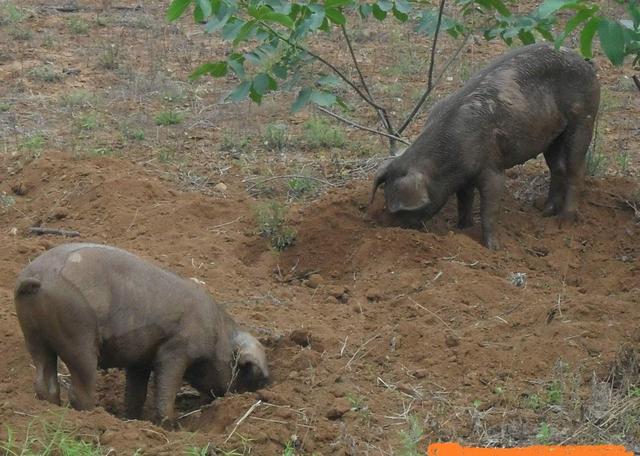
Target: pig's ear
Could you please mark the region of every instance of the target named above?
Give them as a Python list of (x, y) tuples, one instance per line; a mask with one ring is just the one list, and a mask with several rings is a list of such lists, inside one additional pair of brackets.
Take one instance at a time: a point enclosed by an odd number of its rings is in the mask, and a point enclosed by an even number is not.
[(386, 182), (387, 177), (387, 173), (391, 164), (393, 161), (393, 159), (388, 159), (382, 163), (376, 172), (374, 179), (374, 183), (373, 185), (372, 192), (369, 204), (373, 202), (376, 192), (379, 186)]
[(414, 170), (410, 170), (405, 176), (395, 179), (391, 182), (387, 182), (385, 189), (385, 193), (388, 210), (392, 213), (400, 211), (411, 211), (420, 209), (430, 202), (427, 186), (427, 179), (424, 174)]
[(257, 389), (267, 384), (270, 378), (264, 348), (260, 342), (255, 337), (248, 333), (243, 331), (238, 331), (233, 341), (235, 353), (241, 381), (252, 389)]

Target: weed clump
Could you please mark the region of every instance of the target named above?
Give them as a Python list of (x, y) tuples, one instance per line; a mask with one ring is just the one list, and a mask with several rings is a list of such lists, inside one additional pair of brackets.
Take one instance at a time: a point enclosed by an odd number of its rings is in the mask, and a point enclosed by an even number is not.
[(342, 147), (346, 143), (344, 130), (338, 127), (332, 125), (325, 120), (320, 118), (311, 118), (304, 125), (304, 137), (305, 141), (310, 148), (315, 149), (326, 147)]
[(286, 216), (287, 208), (282, 204), (274, 201), (259, 206), (255, 211), (255, 216), (258, 227), (258, 234), (269, 239), (272, 247), (277, 250), (281, 251), (295, 243), (296, 236), (296, 232), (286, 224)]

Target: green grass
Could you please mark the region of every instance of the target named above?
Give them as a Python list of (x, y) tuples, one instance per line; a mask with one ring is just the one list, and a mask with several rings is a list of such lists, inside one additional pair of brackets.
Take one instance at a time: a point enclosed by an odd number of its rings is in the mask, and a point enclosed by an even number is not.
[(322, 118), (313, 118), (304, 123), (304, 139), (307, 145), (313, 149), (337, 147), (343, 146), (346, 142), (344, 130), (331, 124)]
[(0, 26), (8, 24), (15, 24), (23, 21), (28, 15), (27, 11), (14, 5), (14, 4), (7, 2), (3, 2), (0, 6)]
[(419, 443), (424, 433), (423, 429), (419, 420), (415, 415), (409, 415), (407, 419), (408, 429), (400, 431), (401, 445), (398, 454), (401, 456), (421, 456), (425, 453), (418, 448)]
[(590, 147), (586, 155), (586, 169), (587, 175), (592, 176), (600, 176), (604, 174), (606, 170), (607, 166), (607, 157), (601, 153), (599, 149), (598, 144), (594, 144), (594, 146)]
[(280, 203), (274, 201), (258, 206), (255, 211), (255, 216), (258, 227), (258, 234), (269, 239), (272, 247), (277, 250), (281, 251), (294, 244), (296, 237), (296, 232), (286, 224), (286, 219), (287, 207)]
[[(26, 430), (26, 436), (22, 439), (16, 438), (15, 433), (12, 429), (7, 428), (7, 436), (6, 440), (0, 442), (0, 449), (5, 456), (101, 456), (105, 454), (100, 447), (91, 442), (85, 441), (80, 439), (72, 432), (62, 427), (63, 421), (61, 418), (57, 424), (46, 422), (41, 422), (40, 426), (36, 426), (33, 421)], [(33, 429), (37, 427), (41, 429)]]
[(14, 25), (10, 27), (10, 28), (8, 33), (10, 37), (17, 41), (26, 41), (30, 40), (33, 36), (33, 32), (29, 29), (23, 26)]
[(98, 58), (98, 66), (103, 69), (110, 70), (114, 70), (119, 68), (122, 59), (120, 51), (120, 46), (113, 43), (105, 44), (103, 51)]
[(155, 120), (156, 125), (163, 126), (173, 125), (180, 124), (183, 120), (183, 115), (179, 113), (172, 110), (168, 110), (170, 111), (165, 111), (161, 112), (156, 115)]
[(79, 117), (76, 122), (77, 127), (81, 130), (87, 131), (91, 131), (96, 129), (99, 125), (97, 116), (94, 114), (87, 114)]
[(77, 17), (71, 17), (67, 22), (67, 26), (70, 31), (74, 34), (79, 35), (87, 35), (89, 31), (90, 27), (88, 22), (81, 18)]
[(60, 99), (60, 106), (70, 108), (85, 107), (90, 106), (93, 99), (92, 95), (86, 90), (78, 89), (80, 90), (75, 90), (67, 94), (62, 95)]
[(298, 199), (313, 193), (316, 188), (318, 183), (315, 180), (301, 176), (299, 177), (294, 177), (288, 180), (287, 183), (289, 196), (293, 198)]
[(29, 71), (29, 75), (32, 79), (44, 82), (59, 82), (62, 78), (62, 73), (56, 70), (50, 65), (41, 65), (33, 68)]
[(251, 144), (251, 140), (249, 136), (236, 136), (225, 133), (222, 138), (220, 145), (220, 150), (227, 152), (242, 152)]
[(34, 155), (34, 159), (38, 157), (42, 151), (45, 143), (45, 138), (40, 134), (35, 134), (25, 138), (18, 143), (18, 150), (24, 152)]
[(267, 125), (263, 134), (263, 141), (266, 148), (272, 151), (281, 152), (285, 150), (289, 144), (290, 138), (287, 125), (275, 123)]
[(4, 112), (9, 111), (10, 107), (11, 107), (8, 103), (0, 102), (0, 112)]

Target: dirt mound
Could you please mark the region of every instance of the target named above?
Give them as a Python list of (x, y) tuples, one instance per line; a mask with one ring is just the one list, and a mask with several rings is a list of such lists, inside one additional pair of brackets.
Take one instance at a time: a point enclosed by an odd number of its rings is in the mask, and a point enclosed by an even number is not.
[[(455, 230), (455, 206), (451, 203), (420, 231), (392, 226), (382, 215), (380, 198), (368, 209), (369, 182), (357, 182), (330, 192), (313, 204), (292, 211), (292, 225), (297, 232), (296, 245), (277, 255), (255, 232), (252, 201), (245, 196), (241, 181), (230, 178), (226, 192), (209, 196), (178, 191), (139, 166), (115, 159), (72, 160), (65, 156), (51, 155), (33, 162), (0, 184), (13, 203), (4, 210), (0, 222), (0, 329), (4, 348), (0, 357), (0, 419), (18, 428), (31, 422), (33, 416), (62, 410), (34, 399), (31, 384), (32, 371), (13, 309), (12, 288), (16, 275), (27, 261), (64, 238), (27, 236), (25, 229), (35, 224), (78, 230), (82, 239), (121, 246), (187, 276), (203, 280), (212, 293), (267, 344), (275, 381), (267, 390), (224, 398), (200, 409), (186, 392), (179, 401), (183, 429), (198, 433), (166, 432), (146, 422), (121, 422), (123, 381), (118, 370), (102, 374), (97, 402), (104, 410), (82, 413), (64, 410), (65, 418), (85, 432), (97, 435), (102, 446), (129, 452), (139, 447), (154, 454), (173, 454), (189, 442), (241, 448), (248, 436), (255, 454), (277, 454), (290, 439), (307, 453), (334, 454), (338, 447), (354, 452), (394, 447), (411, 414), (425, 416), (426, 438), (470, 438), (478, 431), (466, 414), (455, 414), (481, 399), (483, 411), (503, 406), (532, 391), (531, 381), (555, 375), (558, 359), (581, 374), (579, 384), (586, 388), (592, 370), (604, 376), (622, 343), (639, 343), (639, 230), (631, 212), (620, 204), (619, 192), (634, 185), (622, 179), (592, 180), (586, 186), (579, 225), (559, 227), (556, 220), (542, 218), (532, 202), (544, 192), (539, 169), (521, 170), (513, 175), (503, 202), (499, 227), (503, 250), (491, 253), (478, 244), (479, 229)], [(236, 421), (258, 401), (262, 401), (236, 429)], [(487, 426), (499, 425), (499, 417), (487, 417)], [(531, 422), (521, 432), (531, 435)]]

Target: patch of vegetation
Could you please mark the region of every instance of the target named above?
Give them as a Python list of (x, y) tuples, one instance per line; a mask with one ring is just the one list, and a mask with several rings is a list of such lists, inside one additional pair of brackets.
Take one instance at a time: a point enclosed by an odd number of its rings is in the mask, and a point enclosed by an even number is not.
[(89, 114), (83, 115), (78, 118), (76, 122), (77, 127), (82, 130), (89, 131), (95, 130), (99, 126), (98, 119), (96, 115), (91, 113)]
[(15, 25), (10, 28), (8, 33), (10, 37), (17, 41), (26, 41), (30, 40), (33, 36), (33, 32), (28, 28), (21, 26)]
[(342, 147), (346, 142), (344, 131), (342, 128), (333, 125), (321, 118), (310, 118), (304, 125), (304, 139), (306, 143), (310, 148), (315, 149), (329, 147)]
[(7, 195), (5, 191), (0, 194), (0, 206), (6, 209), (14, 205), (15, 203), (15, 199), (12, 195)]
[(142, 141), (145, 139), (146, 135), (145, 131), (143, 129), (135, 128), (131, 128), (128, 126), (123, 126), (122, 129), (123, 136), (127, 139), (131, 140)]
[(10, 24), (15, 24), (23, 21), (28, 15), (27, 11), (14, 5), (14, 4), (8, 2), (4, 2), (0, 6), (0, 26)]
[(302, 198), (312, 193), (317, 187), (317, 183), (315, 180), (302, 176), (298, 176), (292, 178), (287, 181), (288, 193), (291, 198), (297, 199)]
[(536, 435), (536, 439), (540, 444), (545, 445), (549, 444), (551, 440), (552, 432), (551, 427), (546, 422), (542, 422)]
[(210, 444), (205, 445), (207, 446), (201, 447), (190, 447), (186, 449), (185, 454), (188, 456), (208, 456), (210, 453)]
[(156, 115), (155, 120), (156, 125), (163, 126), (173, 125), (180, 124), (183, 120), (183, 116), (181, 113), (171, 110), (161, 112)]
[(600, 148), (597, 143), (592, 147), (590, 147), (586, 155), (586, 169), (587, 175), (596, 177), (603, 175), (606, 170), (607, 163), (607, 159), (605, 155), (600, 152)]
[(158, 160), (162, 163), (169, 163), (175, 161), (176, 154), (176, 150), (172, 148), (164, 147), (159, 151), (158, 156)]
[(631, 157), (627, 151), (620, 151), (616, 156), (616, 161), (619, 169), (622, 174), (627, 174), (629, 170), (630, 160)]
[(92, 96), (89, 92), (85, 90), (79, 89), (80, 90), (75, 90), (67, 94), (62, 95), (60, 99), (60, 105), (63, 107), (73, 108), (78, 107), (87, 107), (91, 105), (92, 100)]
[(187, 93), (184, 85), (176, 82), (171, 81), (167, 81), (164, 85), (161, 96), (163, 100), (174, 103), (179, 103), (186, 99)]
[(29, 71), (29, 75), (32, 79), (44, 82), (59, 82), (62, 78), (62, 73), (54, 69), (52, 65), (41, 65), (33, 68)]
[(255, 212), (255, 216), (258, 227), (258, 234), (269, 239), (272, 247), (277, 250), (281, 251), (295, 243), (296, 236), (296, 232), (286, 224), (286, 219), (287, 207), (280, 203), (273, 201), (262, 205), (257, 208)]
[(7, 427), (7, 436), (6, 440), (0, 442), (0, 449), (5, 455), (12, 456), (29, 456), (33, 455), (44, 456), (54, 455), (77, 456), (99, 456), (103, 454), (101, 448), (93, 443), (85, 441), (80, 439), (71, 432), (62, 428), (62, 419), (57, 425), (48, 422), (42, 423), (41, 430), (33, 432), (33, 423), (29, 425), (24, 439), (20, 441), (15, 437), (15, 432), (11, 429)]
[(104, 47), (103, 52), (99, 55), (98, 60), (98, 66), (103, 69), (110, 70), (114, 70), (120, 67), (121, 59), (120, 46), (113, 43), (109, 43)]
[(421, 456), (425, 453), (419, 449), (418, 446), (424, 432), (419, 419), (414, 415), (408, 415), (407, 421), (409, 428), (406, 430), (400, 430), (401, 443), (401, 447), (399, 450), (398, 454), (402, 456)]
[(79, 35), (84, 35), (88, 34), (90, 26), (88, 22), (81, 18), (77, 17), (71, 17), (67, 22), (67, 26), (70, 31), (74, 34)]
[(39, 157), (41, 153), (45, 143), (45, 138), (40, 134), (35, 134), (25, 138), (18, 143), (18, 150), (21, 152), (25, 152), (29, 154), (30, 158), (34, 159)]
[(220, 150), (227, 152), (242, 152), (251, 144), (251, 140), (249, 136), (236, 136), (225, 133), (222, 138), (220, 145)]
[(0, 102), (0, 112), (4, 112), (9, 111), (10, 107), (10, 105), (8, 103)]
[(277, 123), (267, 125), (263, 134), (263, 141), (266, 148), (272, 151), (281, 152), (286, 149), (290, 142), (290, 136), (288, 132), (288, 128), (286, 124)]
[(282, 456), (295, 456), (295, 447), (292, 441), (290, 440), (288, 441), (287, 441), (283, 450)]

